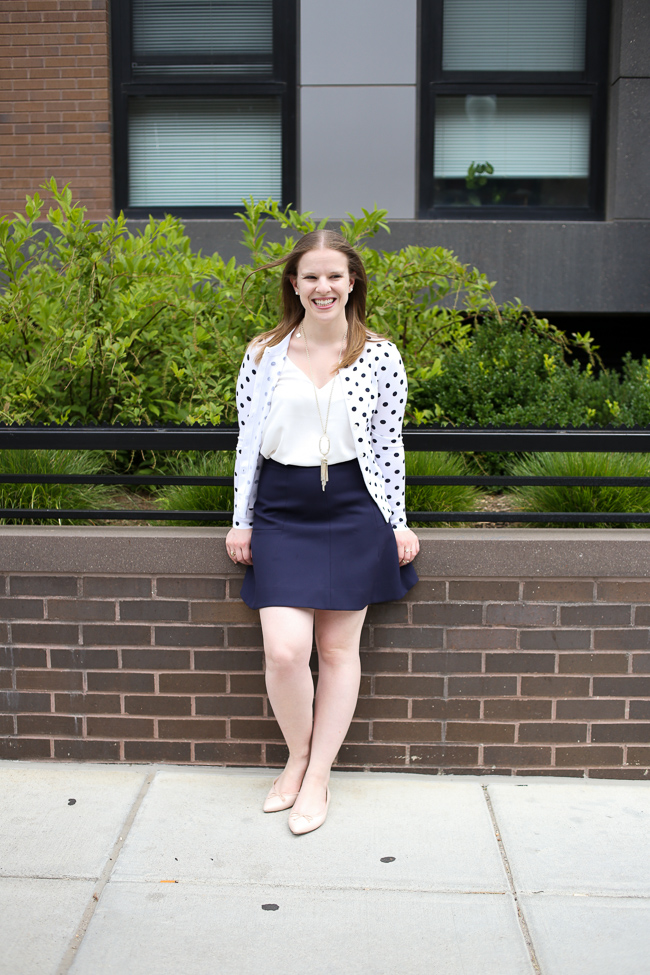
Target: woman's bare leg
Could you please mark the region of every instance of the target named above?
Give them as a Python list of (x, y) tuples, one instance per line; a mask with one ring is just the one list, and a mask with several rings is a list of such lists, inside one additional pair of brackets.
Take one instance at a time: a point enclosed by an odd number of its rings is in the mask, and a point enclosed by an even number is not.
[(319, 813), (325, 802), (325, 790), (329, 780), (331, 767), (347, 732), (357, 703), (360, 679), (359, 643), (366, 610), (357, 611), (315, 610), (315, 629), (319, 660), (319, 672), (315, 703), (310, 758), (299, 795), (292, 812), (298, 815)]
[(289, 749), (289, 760), (279, 779), (277, 791), (287, 793), (298, 793), (309, 759), (313, 722), (314, 685), (309, 663), (312, 647), (314, 610), (286, 607), (267, 607), (259, 610), (264, 640), (266, 684), (270, 703)]

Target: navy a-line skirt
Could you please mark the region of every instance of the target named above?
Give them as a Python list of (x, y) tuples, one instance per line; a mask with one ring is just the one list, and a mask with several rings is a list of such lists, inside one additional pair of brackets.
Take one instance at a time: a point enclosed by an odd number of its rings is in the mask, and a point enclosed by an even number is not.
[(399, 599), (419, 580), (411, 563), (400, 568), (393, 530), (368, 492), (357, 460), (331, 465), (326, 490), (321, 489), (320, 468), (282, 465), (270, 459), (263, 462), (255, 505), (252, 538), (252, 566), (247, 567), (240, 596), (249, 607), (285, 606), (339, 610), (359, 610), (370, 604)]

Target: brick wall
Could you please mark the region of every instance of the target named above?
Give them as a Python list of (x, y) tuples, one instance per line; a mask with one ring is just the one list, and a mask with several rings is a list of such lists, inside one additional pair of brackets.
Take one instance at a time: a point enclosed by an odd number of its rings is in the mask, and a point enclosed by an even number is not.
[(0, 108), (0, 130), (3, 146), (0, 174), (0, 214), (23, 209), (26, 194), (33, 195), (44, 181), (54, 176), (60, 184), (70, 183), (74, 199), (86, 204), (90, 219), (103, 219), (112, 211), (109, 69), (108, 0), (2, 0), (0, 7), (0, 80), (3, 93)]
[[(447, 772), (483, 772), (645, 778), (650, 766), (650, 580), (630, 573), (647, 573), (648, 532), (618, 532), (619, 543), (606, 532), (567, 532), (548, 546), (550, 558), (540, 557), (539, 532), (502, 532), (422, 531), (421, 582), (400, 602), (371, 607), (363, 634), (361, 694), (353, 723), (339, 756), (338, 767)], [(238, 598), (241, 574), (234, 574), (224, 554), (221, 529), (21, 529), (0, 529), (0, 564), (10, 567), (1, 581), (0, 757), (253, 765), (282, 764), (286, 751), (265, 695), (259, 619)], [(607, 567), (625, 560), (631, 576), (608, 577)], [(596, 538), (595, 546), (570, 550), (570, 540)], [(557, 567), (578, 565), (575, 574), (558, 575)], [(547, 576), (530, 578), (533, 563)], [(593, 573), (598, 559), (604, 559), (603, 573)]]

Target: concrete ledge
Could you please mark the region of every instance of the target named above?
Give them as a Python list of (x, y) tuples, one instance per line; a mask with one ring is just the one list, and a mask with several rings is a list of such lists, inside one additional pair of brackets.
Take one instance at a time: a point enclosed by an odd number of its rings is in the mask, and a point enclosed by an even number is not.
[[(418, 531), (422, 547), (415, 566), (422, 577), (563, 577), (611, 577), (641, 578), (650, 577), (650, 529), (423, 529)], [(41, 573), (56, 572), (151, 574), (239, 574), (225, 553), (226, 528), (61, 526), (0, 527), (0, 571)]]

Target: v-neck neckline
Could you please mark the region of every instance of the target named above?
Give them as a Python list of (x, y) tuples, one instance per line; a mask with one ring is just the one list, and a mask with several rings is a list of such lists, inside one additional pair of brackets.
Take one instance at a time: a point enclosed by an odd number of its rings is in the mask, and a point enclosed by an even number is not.
[(319, 392), (325, 389), (336, 379), (336, 375), (323, 386), (321, 387), (316, 386), (316, 385), (310, 377), (289, 357), (288, 352), (286, 357), (288, 362), (309, 382), (313, 384), (317, 391)]

